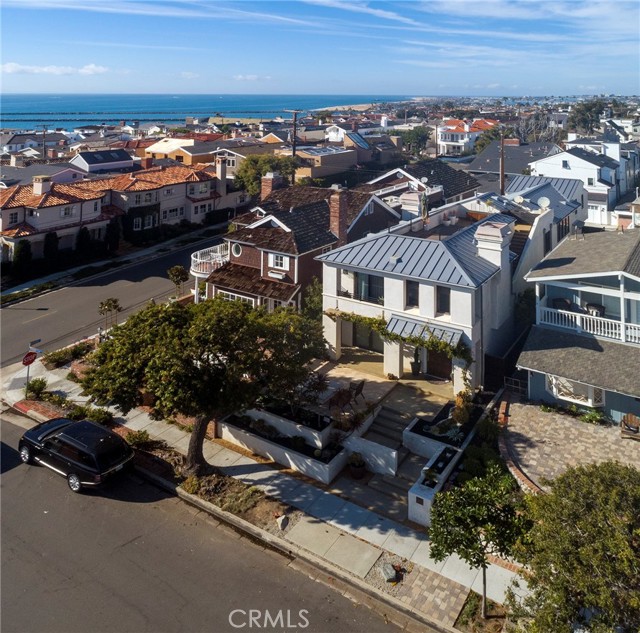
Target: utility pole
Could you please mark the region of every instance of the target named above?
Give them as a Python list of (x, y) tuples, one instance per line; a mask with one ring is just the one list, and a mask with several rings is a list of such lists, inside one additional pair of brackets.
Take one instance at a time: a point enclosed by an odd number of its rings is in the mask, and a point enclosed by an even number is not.
[(47, 126), (44, 124), (38, 127), (42, 127), (43, 138), (42, 145), (42, 155), (43, 159), (47, 159), (46, 146), (46, 132)]
[(501, 129), (500, 138), (500, 195), (504, 195), (505, 191), (505, 176), (504, 153), (504, 129)]
[(291, 110), (287, 109), (283, 111), (293, 114), (293, 124), (292, 147), (292, 155), (295, 160), (296, 154), (296, 148), (297, 126), (297, 115), (303, 110)]

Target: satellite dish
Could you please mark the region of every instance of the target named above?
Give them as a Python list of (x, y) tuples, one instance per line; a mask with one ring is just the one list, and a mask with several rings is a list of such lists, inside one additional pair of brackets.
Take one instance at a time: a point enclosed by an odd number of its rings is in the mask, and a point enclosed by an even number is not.
[(419, 180), (424, 184), (426, 184), (428, 182), (428, 178), (427, 177), (423, 177)]
[(550, 204), (550, 200), (546, 197), (542, 197), (538, 199), (538, 204), (542, 209), (546, 209), (548, 208)]
[(517, 204), (521, 204), (524, 202), (524, 198), (520, 195), (516, 195), (518, 196), (515, 196), (514, 200)]

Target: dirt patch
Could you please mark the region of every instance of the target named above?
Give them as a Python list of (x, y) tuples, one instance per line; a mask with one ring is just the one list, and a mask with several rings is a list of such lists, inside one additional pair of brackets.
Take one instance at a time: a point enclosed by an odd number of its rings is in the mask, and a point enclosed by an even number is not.
[(500, 633), (505, 630), (506, 618), (506, 611), (502, 606), (490, 600), (487, 601), (487, 619), (481, 618), (481, 596), (471, 590), (454, 626), (458, 630), (464, 633)]
[[(381, 555), (365, 577), (367, 584), (373, 587), (380, 592), (397, 597), (401, 589), (402, 584), (413, 571), (414, 565), (412, 562), (393, 554), (389, 552), (383, 551)], [(382, 566), (388, 563), (396, 570), (396, 580), (393, 582), (387, 582), (382, 575)]]

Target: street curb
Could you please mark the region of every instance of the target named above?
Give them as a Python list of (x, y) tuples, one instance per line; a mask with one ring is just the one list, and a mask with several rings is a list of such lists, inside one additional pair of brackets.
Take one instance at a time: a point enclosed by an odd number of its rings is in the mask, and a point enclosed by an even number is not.
[[(410, 633), (458, 633), (460, 632), (443, 624), (431, 621), (410, 610), (401, 602), (392, 596), (376, 593), (364, 582), (306, 550), (266, 531), (194, 495), (189, 494), (180, 487), (136, 465), (135, 471), (144, 478), (211, 516), (253, 540), (260, 541), (291, 560), (291, 567), (326, 585), (359, 604), (364, 604), (390, 622)], [(303, 564), (298, 563), (297, 559), (301, 559)], [(326, 579), (323, 574), (329, 575)]]

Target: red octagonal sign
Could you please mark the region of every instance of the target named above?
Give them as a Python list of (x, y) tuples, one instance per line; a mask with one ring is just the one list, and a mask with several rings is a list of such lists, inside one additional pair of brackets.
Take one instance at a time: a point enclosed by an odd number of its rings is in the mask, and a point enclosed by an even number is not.
[(22, 364), (26, 366), (30, 365), (31, 364), (35, 361), (37, 357), (37, 353), (31, 351), (26, 353), (22, 360)]

